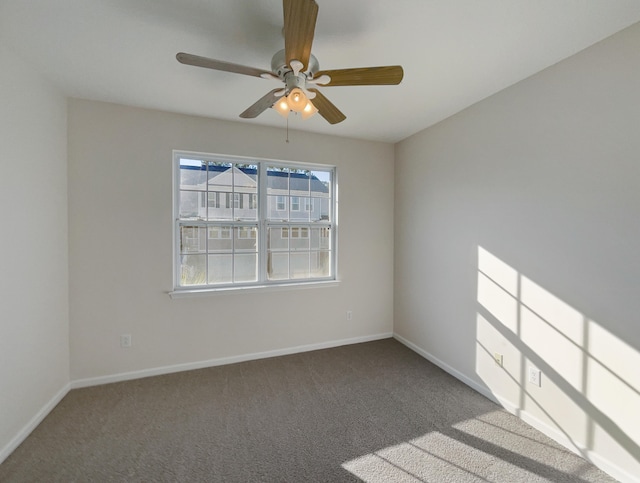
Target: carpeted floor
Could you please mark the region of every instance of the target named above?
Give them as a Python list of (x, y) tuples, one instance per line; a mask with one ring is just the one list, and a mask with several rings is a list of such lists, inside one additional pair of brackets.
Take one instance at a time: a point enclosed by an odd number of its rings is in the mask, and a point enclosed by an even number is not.
[(392, 339), (75, 390), (71, 391), (42, 423), (0, 467), (1, 482), (254, 482), (353, 481), (382, 482), (609, 482), (614, 480)]

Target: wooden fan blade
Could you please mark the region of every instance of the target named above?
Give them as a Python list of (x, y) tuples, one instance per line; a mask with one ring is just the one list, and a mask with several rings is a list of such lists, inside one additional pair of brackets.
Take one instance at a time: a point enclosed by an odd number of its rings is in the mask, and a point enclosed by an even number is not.
[(316, 97), (312, 101), (313, 105), (318, 109), (319, 114), (327, 120), (331, 124), (336, 124), (345, 120), (346, 116), (319, 91), (310, 87), (309, 91), (316, 93)]
[(277, 92), (281, 92), (284, 90), (282, 88), (278, 88), (273, 90), (268, 93), (247, 109), (239, 116), (242, 118), (255, 118), (264, 111), (269, 108), (272, 107), (275, 102), (284, 95), (276, 95)]
[(327, 84), (323, 84), (323, 86), (343, 86), (366, 85), (397, 85), (402, 81), (404, 72), (402, 66), (384, 66), (380, 67), (355, 68), (332, 70), (326, 70), (318, 72), (314, 75), (314, 79), (323, 75), (327, 75), (331, 77), (331, 81)]
[(232, 63), (208, 58), (180, 52), (176, 56), (177, 60), (183, 64), (223, 71), (259, 77), (263, 74), (271, 74), (273, 73), (255, 68)]
[(318, 11), (318, 5), (315, 0), (283, 0), (284, 20), (285, 54), (287, 65), (293, 60), (299, 60), (303, 65), (302, 72), (307, 69), (313, 41), (316, 22)]

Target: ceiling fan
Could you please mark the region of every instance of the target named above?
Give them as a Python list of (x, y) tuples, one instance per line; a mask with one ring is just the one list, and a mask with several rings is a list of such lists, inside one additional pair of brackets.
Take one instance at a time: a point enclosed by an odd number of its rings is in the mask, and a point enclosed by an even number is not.
[(286, 118), (291, 111), (300, 112), (304, 120), (317, 112), (331, 124), (337, 124), (347, 117), (314, 86), (398, 85), (405, 74), (401, 66), (391, 66), (320, 70), (318, 61), (311, 53), (318, 10), (318, 5), (315, 0), (283, 0), (285, 48), (273, 55), (270, 71), (180, 52), (176, 56), (178, 61), (184, 64), (281, 81), (286, 86), (272, 90), (239, 115), (243, 118), (255, 118), (268, 108), (272, 107)]

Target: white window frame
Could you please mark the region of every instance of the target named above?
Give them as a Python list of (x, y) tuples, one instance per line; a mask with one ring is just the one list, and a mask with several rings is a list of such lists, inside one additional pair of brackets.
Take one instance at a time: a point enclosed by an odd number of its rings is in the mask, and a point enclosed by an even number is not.
[[(181, 151), (175, 150), (173, 154), (174, 246), (173, 253), (174, 291), (170, 292), (172, 297), (184, 295), (252, 288), (258, 289), (321, 284), (328, 282), (337, 282), (337, 208), (338, 204), (337, 189), (337, 171), (335, 166), (255, 158)], [(195, 159), (217, 162), (223, 161), (241, 164), (258, 165), (258, 193), (249, 195), (255, 198), (258, 210), (258, 222), (214, 221), (204, 220), (180, 219), (180, 158)], [(211, 227), (220, 225), (256, 228), (258, 241), (258, 276), (256, 282), (244, 282), (195, 285), (181, 285), (180, 226), (202, 226)], [(315, 221), (290, 219), (286, 221), (279, 219), (268, 219), (267, 168), (275, 167), (282, 168), (330, 172), (329, 220), (323, 219)], [(293, 272), (289, 272), (289, 278), (281, 280), (269, 280), (267, 273), (267, 234), (269, 229), (287, 228), (291, 237), (294, 226), (299, 234), (305, 233), (308, 239), (313, 228), (324, 228), (329, 230), (329, 243), (327, 248), (322, 247), (315, 249), (309, 248), (310, 257), (317, 256), (322, 253), (328, 253), (330, 258), (329, 267), (329, 277), (294, 278)], [(277, 195), (275, 211), (286, 211), (288, 198), (293, 198), (289, 195)], [(311, 186), (309, 197), (298, 197), (300, 208), (307, 211), (307, 201), (311, 196)], [(284, 203), (284, 210), (277, 210), (277, 201), (282, 196)], [(294, 253), (294, 249), (290, 247), (288, 251), (290, 255)], [(227, 198), (230, 202), (233, 198), (230, 192)], [(311, 205), (313, 209), (313, 199)]]

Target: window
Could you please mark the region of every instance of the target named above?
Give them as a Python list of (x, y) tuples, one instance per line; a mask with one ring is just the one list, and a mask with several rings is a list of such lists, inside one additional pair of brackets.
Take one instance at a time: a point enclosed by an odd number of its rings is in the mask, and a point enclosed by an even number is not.
[[(210, 192), (207, 194), (208, 198), (208, 207), (211, 208), (218, 208), (220, 207), (219, 202), (219, 193), (214, 192)], [(201, 197), (204, 201), (205, 198), (205, 194), (204, 192)]]
[(258, 160), (228, 156), (174, 152), (176, 179), (174, 194), (175, 212), (175, 289), (179, 290), (293, 283), (335, 279), (335, 171), (334, 167)]

